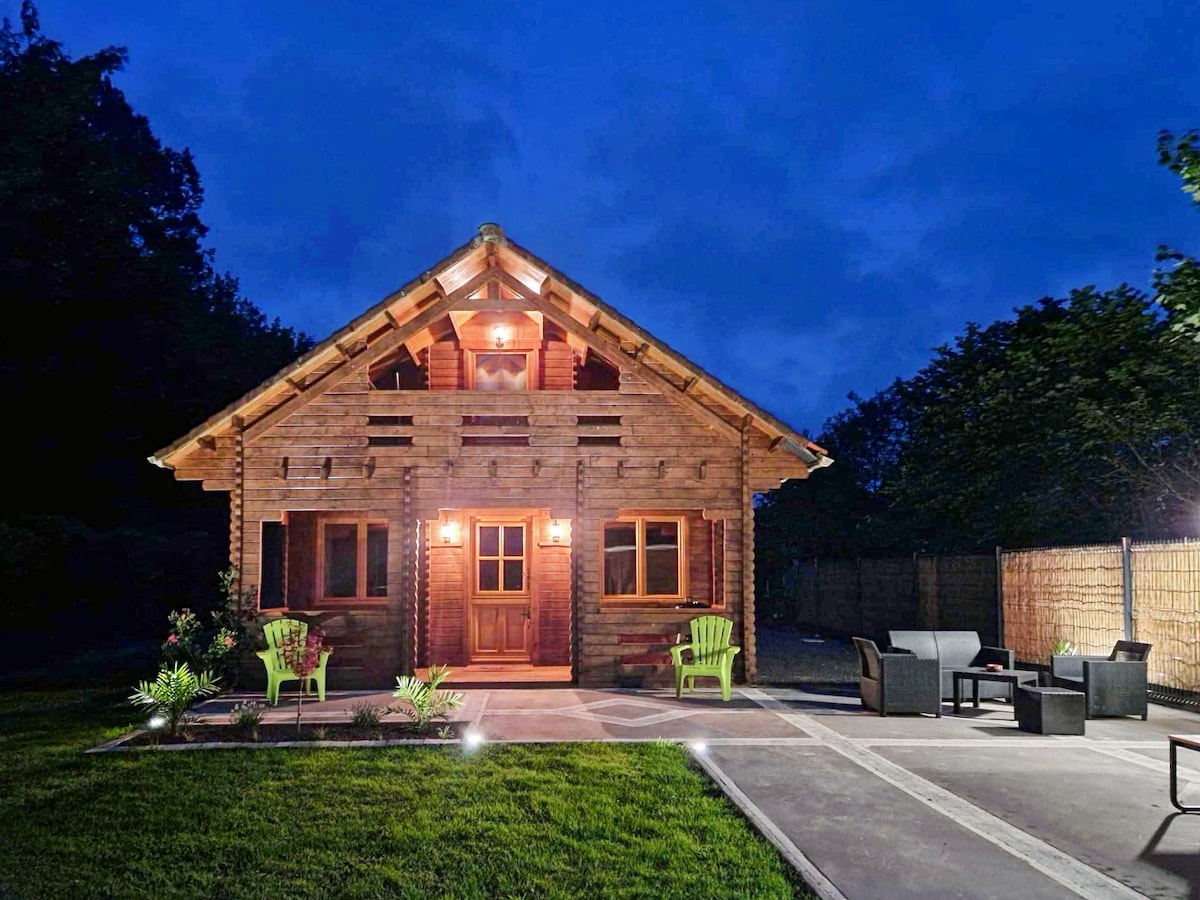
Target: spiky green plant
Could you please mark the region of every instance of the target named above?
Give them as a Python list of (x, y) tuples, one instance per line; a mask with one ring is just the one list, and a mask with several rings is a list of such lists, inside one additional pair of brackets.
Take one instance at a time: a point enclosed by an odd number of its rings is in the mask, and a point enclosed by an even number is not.
[(464, 701), (464, 694), (456, 691), (441, 691), (437, 688), (449, 675), (451, 671), (448, 666), (430, 666), (427, 683), (414, 676), (399, 676), (392, 696), (409, 704), (401, 707), (397, 710), (413, 721), (418, 732), (425, 732), (429, 730), (433, 720), (444, 717), (448, 713), (461, 707)]
[(161, 669), (155, 681), (141, 681), (128, 700), (135, 705), (147, 707), (152, 715), (160, 715), (165, 718), (171, 735), (178, 735), (180, 724), (195, 701), (217, 693), (219, 678), (215, 678), (207, 671), (196, 674), (184, 663), (177, 663), (172, 669)]
[(384, 715), (390, 711), (388, 707), (374, 704), (369, 701), (360, 701), (352, 705), (349, 714), (352, 726), (360, 728), (378, 728)]

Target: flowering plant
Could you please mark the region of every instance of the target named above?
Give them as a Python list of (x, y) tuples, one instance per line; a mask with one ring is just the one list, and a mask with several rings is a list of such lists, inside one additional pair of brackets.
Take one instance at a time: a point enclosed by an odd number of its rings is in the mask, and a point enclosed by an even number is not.
[(208, 670), (221, 675), (227, 684), (235, 682), (237, 651), (244, 641), (244, 628), (239, 613), (241, 601), (235, 587), (236, 569), (230, 569), (220, 573), (219, 579), (225, 599), (223, 606), (211, 611), (209, 627), (203, 626), (199, 615), (188, 608), (172, 611), (168, 617), (170, 631), (161, 646), (161, 657), (164, 668), (183, 662), (196, 672)]

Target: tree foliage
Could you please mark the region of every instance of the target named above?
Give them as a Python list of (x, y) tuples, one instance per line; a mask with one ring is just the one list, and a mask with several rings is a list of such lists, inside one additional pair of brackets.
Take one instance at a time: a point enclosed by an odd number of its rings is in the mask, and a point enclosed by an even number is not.
[[(223, 541), (224, 498), (188, 492), (146, 462), (146, 457), (246, 391), (310, 346), (309, 338), (273, 321), (239, 294), (236, 279), (215, 269), (199, 214), (203, 193), (192, 154), (163, 146), (112, 81), (126, 61), (126, 50), (113, 46), (74, 60), (41, 31), (34, 5), (25, 0), (17, 27), (6, 19), (0, 31), (0, 295), (7, 321), (0, 331), (0, 377), (5, 385), (8, 418), (16, 426), (6, 449), (11, 473), (29, 473), (29, 488), (8, 496), (5, 527), (25, 550), (12, 571), (21, 575), (21, 598), (31, 606), (77, 592), (104, 593), (160, 589), (179, 579), (162, 553), (165, 534), (197, 564), (184, 583), (201, 584), (223, 561), (188, 547), (176, 519), (188, 501), (211, 515), (205, 524)], [(118, 529), (125, 529), (122, 546), (144, 563), (146, 583), (102, 585), (72, 578)], [(86, 543), (63, 557), (53, 536), (63, 524)]]
[[(1200, 262), (1194, 257), (1160, 244), (1157, 257), (1159, 263), (1170, 263), (1154, 272), (1154, 285), (1159, 301), (1174, 317), (1173, 332), (1179, 339), (1200, 342)], [(1172, 132), (1163, 130), (1158, 137), (1159, 162), (1180, 176), (1183, 182), (1182, 189), (1191, 197), (1193, 204), (1200, 205), (1200, 132), (1192, 130), (1177, 138)]]
[(238, 296), (236, 279), (214, 271), (211, 252), (200, 245), (207, 230), (198, 217), (203, 193), (191, 153), (163, 147), (111, 80), (127, 59), (123, 48), (111, 47), (74, 61), (41, 32), (33, 5), (23, 4), (19, 31), (6, 20), (0, 34), (0, 209), (0, 291), (9, 323), (0, 333), (0, 365), (10, 405), (42, 466), (53, 466), (57, 476), (30, 498), (42, 511), (65, 511), (77, 505), (80, 485), (109, 486), (116, 499), (143, 483), (146, 456), (296, 356), (307, 341)]

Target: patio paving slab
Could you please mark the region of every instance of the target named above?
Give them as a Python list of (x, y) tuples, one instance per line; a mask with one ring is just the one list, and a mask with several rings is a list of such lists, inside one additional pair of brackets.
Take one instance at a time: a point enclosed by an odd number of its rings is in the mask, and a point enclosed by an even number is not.
[(772, 820), (845, 897), (908, 900), (961, 897), (988, 900), (1079, 898), (1077, 894), (981, 837), (949, 820), (897, 788), (871, 775), (831, 747), (717, 747), (705, 751), (749, 798)]
[[(1068, 854), (1148, 896), (1188, 896), (1191, 886), (1200, 886), (1200, 816), (1176, 816), (1169, 802), (1165, 763), (1144, 756), (1144, 764), (1102, 744), (1056, 742), (1049, 746), (1009, 749), (999, 743), (964, 753), (958, 748), (924, 747), (874, 747), (874, 752)], [(1152, 846), (1150, 841), (1162, 828), (1163, 832)], [(1164, 855), (1177, 857), (1164, 866)]]

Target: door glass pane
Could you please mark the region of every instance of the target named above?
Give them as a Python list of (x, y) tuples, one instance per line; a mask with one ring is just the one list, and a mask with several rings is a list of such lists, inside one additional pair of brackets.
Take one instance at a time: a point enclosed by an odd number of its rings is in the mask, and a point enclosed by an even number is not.
[(325, 524), (324, 529), (324, 565), (325, 575), (324, 596), (329, 597), (346, 598), (356, 596), (357, 562), (357, 524)]
[(475, 389), (482, 391), (520, 391), (527, 390), (528, 385), (526, 372), (527, 358), (525, 354), (488, 353), (475, 355)]
[(604, 527), (604, 595), (611, 596), (636, 594), (636, 525), (632, 523), (607, 523)]
[(495, 591), (499, 590), (499, 560), (479, 560), (479, 591)]
[(506, 591), (521, 591), (523, 588), (523, 561), (519, 559), (517, 560), (505, 560), (503, 565), (504, 581), (504, 585), (503, 589)]
[(366, 596), (371, 597), (387, 597), (387, 525), (378, 524), (368, 525), (367, 542), (367, 583)]
[(499, 555), (499, 538), (500, 526), (481, 526), (479, 529), (479, 555), (495, 557)]
[(504, 556), (509, 557), (523, 557), (524, 530), (523, 526), (506, 526), (503, 528), (504, 534), (503, 542), (504, 544)]
[(677, 522), (658, 522), (646, 521), (645, 527), (646, 553), (645, 557), (646, 575), (646, 591), (648, 595), (677, 595), (679, 591), (679, 528)]

